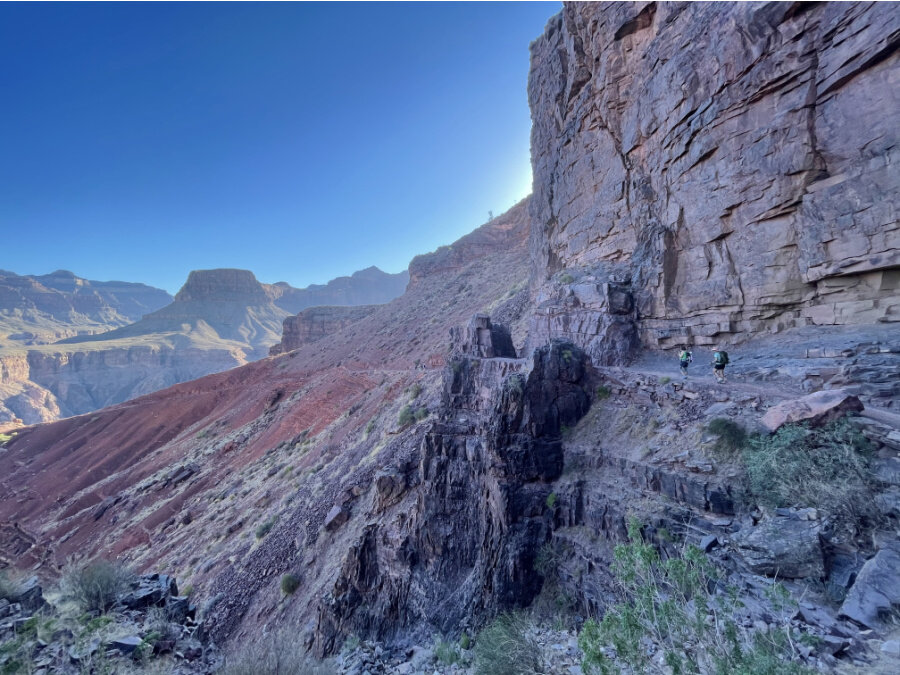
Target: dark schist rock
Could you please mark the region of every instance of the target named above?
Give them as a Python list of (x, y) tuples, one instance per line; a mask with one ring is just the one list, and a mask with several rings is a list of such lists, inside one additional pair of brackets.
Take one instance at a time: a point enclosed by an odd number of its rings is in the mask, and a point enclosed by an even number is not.
[(841, 607), (841, 614), (866, 627), (875, 628), (883, 626), (900, 611), (900, 551), (898, 545), (881, 549), (878, 553), (864, 564)]
[(309, 645), (318, 656), (337, 651), (348, 633), (384, 640), (405, 630), (451, 632), (496, 612), (527, 605), (540, 591), (543, 579), (535, 570), (536, 555), (549, 536), (552, 525), (545, 501), (563, 468), (562, 429), (574, 426), (589, 408), (594, 374), (588, 356), (573, 343), (556, 341), (535, 351), (530, 359), (512, 359), (504, 338), (509, 333), (480, 315), (455, 334), (455, 356), (444, 372), (443, 407), (418, 446), (419, 462), (409, 472), (399, 467), (384, 470), (376, 476), (372, 508), (379, 518), (369, 519), (345, 557), (338, 578), (320, 607)]
[(738, 556), (751, 571), (758, 574), (783, 578), (820, 578), (825, 576), (824, 561), (820, 539), (821, 524), (817, 521), (803, 520), (787, 517), (775, 517), (763, 521), (754, 527), (739, 532), (733, 536), (732, 543)]
[(516, 352), (508, 329), (500, 324), (494, 324), (488, 315), (479, 314), (474, 316), (464, 328), (458, 327), (451, 329), (451, 340), (461, 355), (485, 358), (501, 357), (506, 358), (516, 358)]

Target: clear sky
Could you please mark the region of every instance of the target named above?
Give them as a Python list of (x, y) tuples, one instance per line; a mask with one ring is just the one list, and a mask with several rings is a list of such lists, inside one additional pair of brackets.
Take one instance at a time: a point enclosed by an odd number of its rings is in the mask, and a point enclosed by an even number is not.
[(91, 279), (141, 281), (176, 292), (192, 268), (237, 267), (253, 270), (261, 281), (306, 286), (375, 264), (390, 273), (404, 269), (412, 257), (451, 242), (530, 193), (529, 137), (530, 119), (527, 103), (528, 49), (560, 4), (512, 3), (222, 3), (0, 3), (0, 269), (38, 275), (62, 268)]

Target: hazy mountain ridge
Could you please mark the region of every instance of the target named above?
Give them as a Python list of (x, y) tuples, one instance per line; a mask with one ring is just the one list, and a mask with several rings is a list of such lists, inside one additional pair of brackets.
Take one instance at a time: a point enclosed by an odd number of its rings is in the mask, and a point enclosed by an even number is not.
[(0, 271), (0, 347), (17, 347), (51, 343), (64, 338), (82, 334), (96, 334), (131, 323), (171, 302), (173, 298), (166, 291), (139, 283), (113, 281), (103, 282), (87, 280), (62, 269), (47, 275), (18, 275), (12, 272)]
[[(166, 305), (146, 312), (131, 323), (101, 303), (100, 292), (85, 291), (89, 283), (61, 271), (41, 278), (55, 287), (47, 292), (37, 279), (17, 282), (40, 291), (39, 300), (49, 295), (61, 309), (57, 313), (58, 339), (49, 344), (0, 350), (0, 424), (14, 425), (17, 419), (30, 424), (81, 414), (201, 376), (239, 366), (268, 355), (269, 349), (282, 339), (282, 322), (292, 314), (287, 308), (320, 301), (346, 304), (362, 298), (385, 302), (401, 292), (406, 283), (407, 274), (389, 275), (372, 266), (349, 277), (341, 277), (326, 284), (298, 290), (284, 283), (263, 285), (250, 271), (229, 269), (193, 271), (175, 297)], [(67, 312), (61, 299), (68, 287), (78, 303), (91, 303), (97, 320), (95, 332), (65, 322), (85, 315)], [(99, 285), (111, 300), (133, 285), (109, 282)], [(127, 306), (132, 315), (144, 306), (134, 300)], [(8, 294), (10, 304), (22, 295)], [(110, 323), (100, 323), (107, 316)], [(14, 317), (23, 313), (13, 310)]]

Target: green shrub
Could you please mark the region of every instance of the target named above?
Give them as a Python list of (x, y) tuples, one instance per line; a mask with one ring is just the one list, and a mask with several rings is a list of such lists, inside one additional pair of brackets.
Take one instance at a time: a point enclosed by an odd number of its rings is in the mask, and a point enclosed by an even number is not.
[(365, 428), (365, 432), (366, 436), (370, 435), (374, 430), (376, 425), (375, 418), (372, 418), (368, 423)]
[(122, 564), (99, 559), (83, 565), (70, 568), (64, 573), (62, 583), (64, 591), (76, 601), (84, 612), (105, 612), (113, 607), (119, 595), (127, 591), (135, 575)]
[(496, 619), (480, 633), (475, 645), (475, 672), (480, 675), (535, 675), (546, 672), (539, 646), (533, 637), (529, 635), (530, 623), (522, 614), (508, 613), (500, 616)]
[(443, 640), (438, 640), (434, 646), (434, 656), (437, 661), (445, 666), (449, 666), (458, 663), (462, 660), (460, 649), (456, 644)]
[(569, 273), (567, 272), (562, 274), (558, 278), (561, 284), (571, 284), (576, 279)]
[(256, 528), (255, 535), (257, 539), (261, 539), (267, 535), (272, 529), (277, 521), (277, 515), (274, 515), (268, 519)]
[(460, 637), (459, 645), (461, 649), (465, 650), (469, 650), (471, 647), (471, 639), (469, 635), (465, 632), (463, 632)]
[(611, 390), (607, 387), (603, 385), (598, 385), (595, 391), (595, 398), (598, 400), (603, 400), (609, 398), (611, 394)]
[(817, 507), (847, 522), (858, 522), (864, 519), (877, 517), (872, 492), (871, 456), (872, 448), (868, 441), (848, 419), (840, 419), (820, 428), (811, 429), (803, 425), (784, 425), (773, 435), (750, 438), (748, 447), (743, 454), (750, 492), (761, 504), (772, 507), (785, 506)]
[(421, 421), (428, 417), (428, 411), (426, 407), (422, 407), (414, 408), (409, 405), (405, 405), (400, 411), (398, 418), (398, 422), (401, 427), (406, 427), (415, 422)]
[(398, 422), (402, 428), (408, 426), (414, 422), (415, 418), (413, 410), (410, 405), (406, 405), (399, 411)]
[(288, 573), (283, 575), (281, 579), (281, 590), (286, 595), (291, 595), (300, 587), (300, 580), (292, 574)]
[(15, 432), (7, 434), (5, 433), (0, 433), (0, 447), (4, 446), (6, 443), (16, 436)]
[(410, 396), (410, 400), (415, 400), (421, 394), (422, 388), (419, 383), (415, 383), (408, 389)]
[(659, 383), (663, 385), (668, 384), (671, 380), (671, 378), (667, 376), (664, 376), (659, 379)]
[(706, 430), (710, 433), (718, 437), (713, 447), (715, 451), (721, 454), (733, 454), (739, 452), (745, 447), (748, 437), (746, 430), (739, 424), (726, 418), (715, 418), (706, 425)]
[[(654, 547), (643, 539), (638, 521), (632, 519), (628, 526), (629, 542), (615, 547), (613, 571), (622, 601), (609, 607), (601, 622), (590, 618), (585, 623), (577, 641), (584, 654), (582, 668), (587, 675), (626, 672), (652, 673), (661, 671), (659, 656), (674, 674), (705, 673), (720, 675), (805, 675), (814, 672), (794, 660), (791, 642), (799, 637), (791, 632), (790, 619), (793, 611), (783, 603), (778, 625), (763, 633), (744, 627), (736, 589), (724, 587), (722, 579), (703, 553), (697, 547), (687, 546), (680, 556), (663, 560)], [(710, 592), (711, 588), (726, 588), (721, 594)]]
[(558, 497), (555, 492), (551, 492), (547, 497), (545, 501), (546, 505), (549, 509), (553, 509), (558, 501)]

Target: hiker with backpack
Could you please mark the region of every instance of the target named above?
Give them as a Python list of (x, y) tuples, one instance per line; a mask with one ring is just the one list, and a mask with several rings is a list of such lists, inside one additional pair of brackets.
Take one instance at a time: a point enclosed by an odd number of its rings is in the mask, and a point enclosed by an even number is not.
[(722, 384), (726, 382), (725, 372), (725, 368), (729, 361), (728, 352), (720, 348), (714, 352), (712, 365), (714, 370), (714, 375), (718, 383)]
[(692, 352), (689, 350), (687, 345), (683, 345), (682, 349), (679, 353), (680, 366), (680, 370), (684, 379), (687, 379), (688, 373), (688, 367), (693, 359)]

